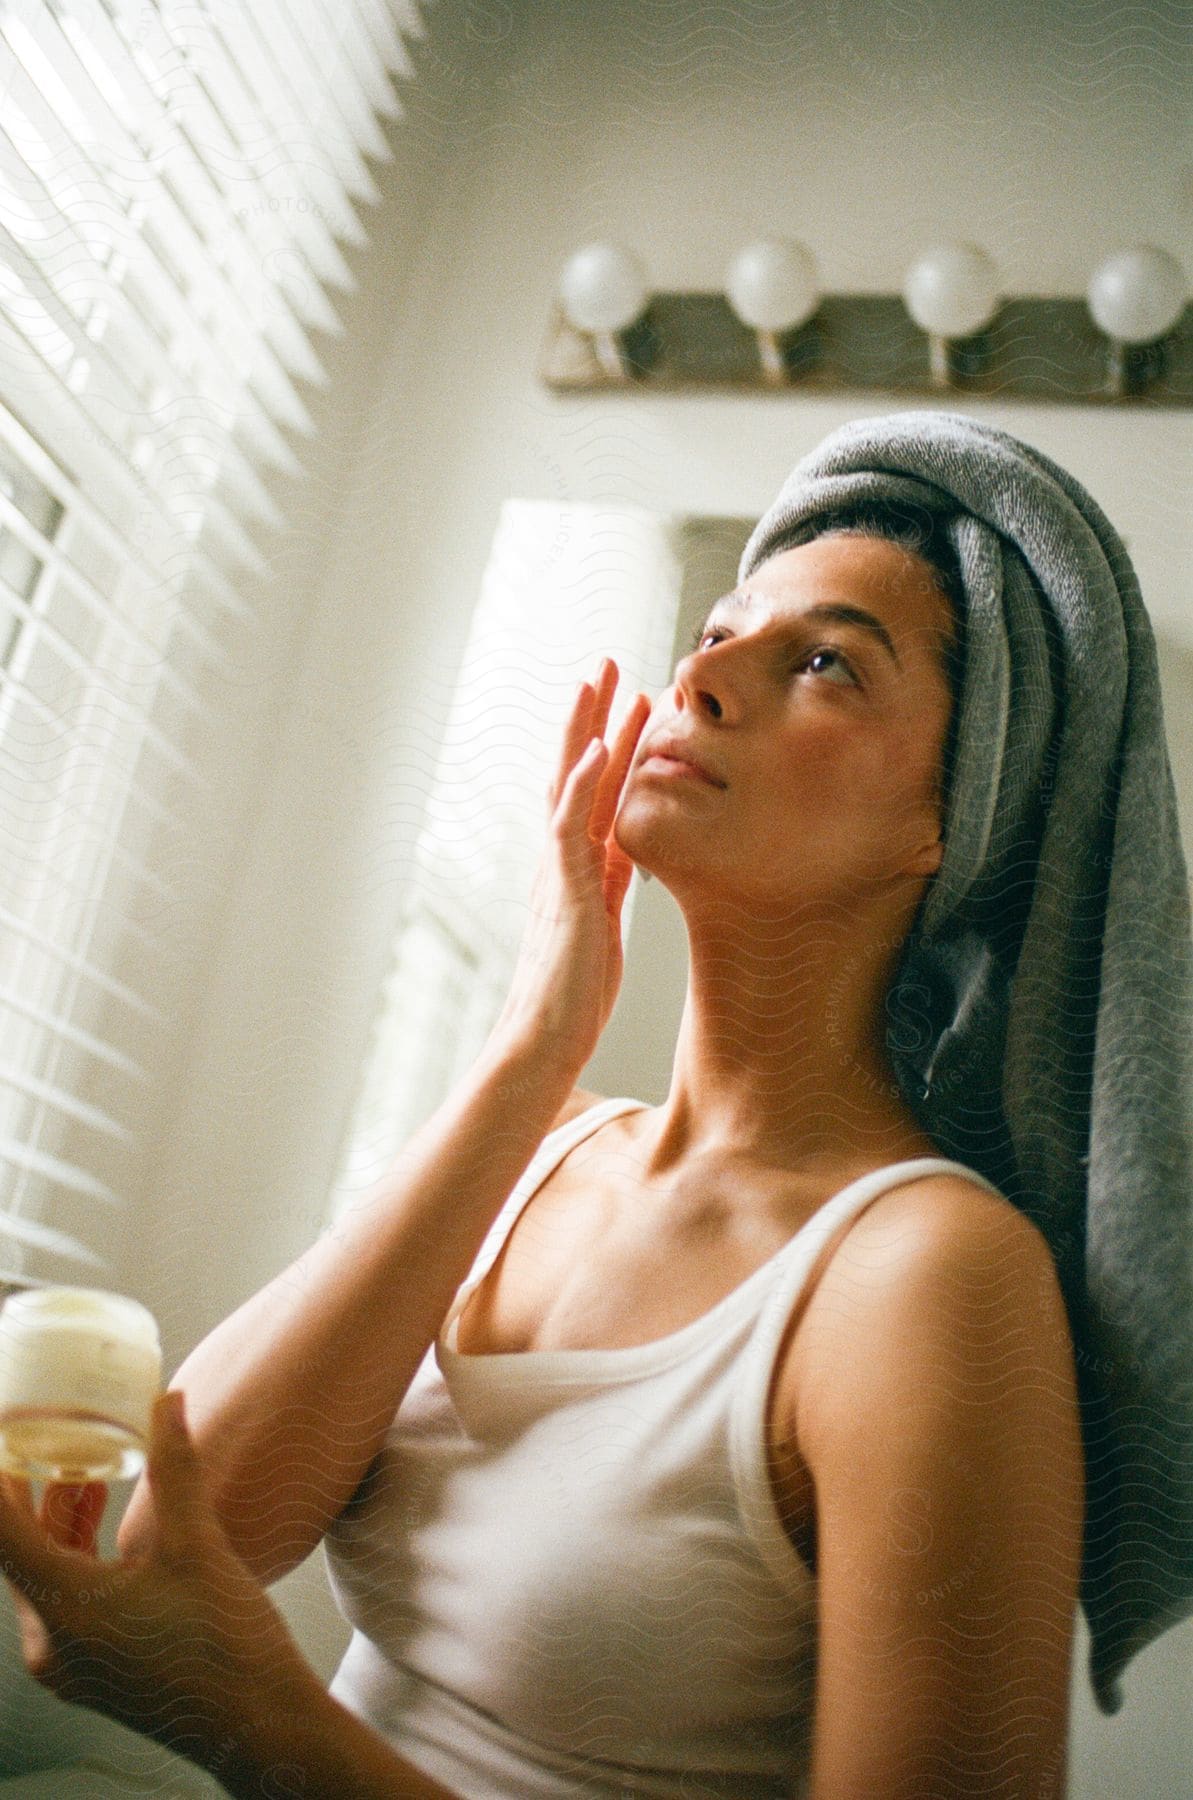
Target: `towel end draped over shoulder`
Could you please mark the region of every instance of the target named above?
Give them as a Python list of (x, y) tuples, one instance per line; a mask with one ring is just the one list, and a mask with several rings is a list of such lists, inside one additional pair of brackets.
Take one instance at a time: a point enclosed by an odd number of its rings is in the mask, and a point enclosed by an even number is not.
[(1129, 1659), (1193, 1612), (1193, 977), (1188, 879), (1165, 735), (1154, 639), (1126, 548), (1095, 502), (1068, 472), (1009, 434), (962, 415), (923, 410), (849, 423), (798, 464), (745, 546), (741, 582), (772, 554), (815, 535), (817, 519), (842, 509), (896, 503), (934, 517), (955, 546), (965, 593), (964, 655), (942, 865), (926, 892), (891, 991), (888, 1048), (905, 1097), (943, 1152), (982, 1171), (1037, 1223), (1053, 1251), (1075, 1344), (1086, 1471), (1086, 1519), (1080, 1594), (1091, 1637), (1089, 1675), (1098, 1707), (1109, 1715), (1122, 1708), (1121, 1674)]

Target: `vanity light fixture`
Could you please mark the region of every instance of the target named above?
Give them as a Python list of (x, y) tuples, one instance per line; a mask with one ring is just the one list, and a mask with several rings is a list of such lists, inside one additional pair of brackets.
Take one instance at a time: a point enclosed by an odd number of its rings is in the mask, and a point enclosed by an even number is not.
[(590, 242), (574, 253), (562, 271), (540, 370), (544, 384), (559, 394), (610, 391), (639, 394), (701, 391), (798, 397), (881, 394), (891, 398), (989, 398), (1078, 405), (1193, 407), (1193, 313), (1184, 269), (1168, 251), (1144, 245), (1113, 255), (1095, 271), (1085, 296), (1039, 297), (1001, 294), (999, 272), (986, 250), (970, 242), (942, 243), (911, 260), (900, 293), (824, 293), (810, 248), (777, 235), (747, 243), (728, 264), (725, 292), (655, 291), (634, 251), (609, 241)]

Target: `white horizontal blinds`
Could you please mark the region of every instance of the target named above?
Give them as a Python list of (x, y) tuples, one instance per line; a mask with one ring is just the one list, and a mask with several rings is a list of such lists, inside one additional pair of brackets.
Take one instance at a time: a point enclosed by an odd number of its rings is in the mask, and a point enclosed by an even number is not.
[[(546, 793), (578, 682), (594, 678), (602, 655), (613, 654), (622, 672), (610, 727), (614, 730), (638, 689), (654, 693), (667, 681), (681, 584), (678, 522), (630, 509), (510, 499), (504, 504), (452, 703), (407, 897), (331, 1204), (338, 1213), (383, 1175), (403, 1143), (436, 1108), (482, 1047), (504, 1003), (525, 924), (531, 883), (546, 837)], [(623, 919), (628, 930), (633, 889)]]
[(202, 742), (221, 728), (209, 702), (211, 667), (237, 655), (233, 632), (254, 629), (238, 589), (245, 572), (265, 567), (255, 531), (284, 523), (268, 489), (272, 472), (301, 473), (302, 440), (314, 430), (303, 388), (325, 380), (318, 339), (342, 329), (333, 296), (352, 285), (344, 248), (366, 242), (362, 211), (379, 197), (369, 164), (390, 154), (379, 120), (400, 115), (395, 80), (412, 72), (401, 38), (422, 33), (415, 9), (363, 0), (0, 0), (0, 911), (0, 1279), (70, 1279), (96, 1267), (117, 1220), (119, 1147), (127, 1147), (129, 1099), (151, 1073), (127, 1047), (154, 1026), (155, 918), (177, 903), (189, 829), (203, 803)]
[(0, 440), (0, 511), (10, 545), (20, 546), (0, 575), (0, 597), (8, 622), (0, 685), (0, 1078), (0, 1239), (11, 1247), (1, 1266), (7, 1277), (29, 1273), (31, 1252), (99, 1266), (96, 1250), (71, 1243), (38, 1202), (56, 1191), (91, 1209), (114, 1206), (116, 1198), (92, 1171), (58, 1154), (67, 1128), (118, 1140), (126, 1134), (120, 1121), (80, 1097), (76, 1079), (88, 1057), (103, 1053), (94, 1028), (107, 1000), (148, 1012), (150, 1002), (112, 977), (94, 958), (96, 904), (119, 843), (115, 829), (129, 786), (122, 764), (142, 745), (144, 723), (119, 676), (129, 668), (130, 643), (120, 625), (121, 567), (88, 532), (65, 471), (53, 467), (12, 417), (4, 415)]

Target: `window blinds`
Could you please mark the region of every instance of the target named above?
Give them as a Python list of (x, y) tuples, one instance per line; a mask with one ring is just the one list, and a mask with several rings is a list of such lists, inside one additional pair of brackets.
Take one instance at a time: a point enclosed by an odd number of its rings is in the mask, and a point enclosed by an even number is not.
[[(402, 1145), (436, 1108), (481, 1050), (506, 997), (525, 923), (531, 883), (546, 837), (546, 796), (577, 684), (594, 678), (602, 655), (613, 655), (621, 673), (610, 721), (611, 737), (638, 689), (655, 694), (670, 678), (673, 639), (683, 583), (683, 521), (630, 508), (511, 499), (502, 508), (453, 699), (403, 915), (333, 1193), (331, 1214), (338, 1215), (386, 1172)], [(631, 887), (623, 914), (623, 936), (629, 927), (636, 887)]]
[(210, 667), (228, 658), (228, 626), (253, 627), (237, 584), (263, 563), (253, 530), (282, 523), (266, 485), (270, 471), (300, 472), (300, 441), (314, 430), (302, 387), (324, 382), (316, 335), (341, 330), (331, 295), (352, 286), (342, 247), (366, 241), (360, 212), (379, 198), (368, 163), (390, 157), (381, 122), (401, 116), (395, 80), (412, 72), (405, 40), (424, 35), (414, 0), (44, 0), (0, 0), (0, 878), (0, 1280), (93, 1279), (122, 1197), (103, 1176), (105, 1145), (129, 1141), (121, 1105), (150, 1074), (119, 1047), (129, 1018), (154, 1019), (152, 901), (171, 899), (170, 869), (204, 786), (194, 745), (219, 725), (203, 698)]

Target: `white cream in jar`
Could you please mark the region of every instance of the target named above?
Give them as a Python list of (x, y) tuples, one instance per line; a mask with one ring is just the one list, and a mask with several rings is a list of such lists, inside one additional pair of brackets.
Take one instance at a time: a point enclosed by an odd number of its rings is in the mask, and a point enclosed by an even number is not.
[(161, 1349), (154, 1315), (133, 1299), (103, 1290), (75, 1287), (49, 1287), (11, 1294), (0, 1309), (0, 1468), (36, 1480), (72, 1481), (107, 1480), (138, 1475), (144, 1463), (152, 1405), (161, 1385)]

